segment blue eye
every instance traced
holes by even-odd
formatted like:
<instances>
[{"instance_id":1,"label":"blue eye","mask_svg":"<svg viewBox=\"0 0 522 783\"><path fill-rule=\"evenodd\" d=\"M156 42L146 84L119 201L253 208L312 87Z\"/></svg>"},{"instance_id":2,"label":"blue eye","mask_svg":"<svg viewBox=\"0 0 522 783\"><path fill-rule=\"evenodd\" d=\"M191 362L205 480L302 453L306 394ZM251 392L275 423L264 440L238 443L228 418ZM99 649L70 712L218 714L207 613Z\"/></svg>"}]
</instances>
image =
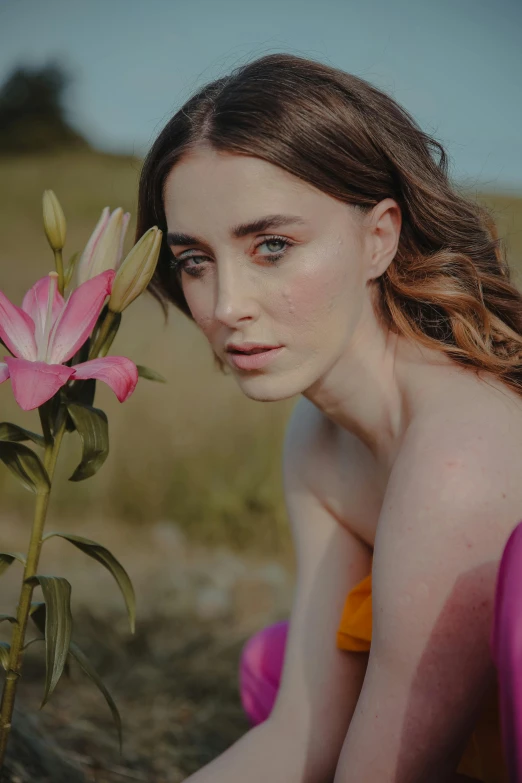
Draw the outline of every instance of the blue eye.
<instances>
[{"instance_id":1,"label":"blue eye","mask_svg":"<svg viewBox=\"0 0 522 783\"><path fill-rule=\"evenodd\" d=\"M173 254L170 265L172 270L176 275L180 275L182 271L193 277L200 277L204 274L205 266L205 262L208 257L203 255L177 256ZM263 245L269 245L275 243L283 245L283 249L279 252L274 252L270 254L260 256L269 263L276 263L294 243L282 237L276 236L272 236L264 239L255 246L255 250ZM189 261L201 261L194 266L186 266Z\"/></svg>"}]
</instances>

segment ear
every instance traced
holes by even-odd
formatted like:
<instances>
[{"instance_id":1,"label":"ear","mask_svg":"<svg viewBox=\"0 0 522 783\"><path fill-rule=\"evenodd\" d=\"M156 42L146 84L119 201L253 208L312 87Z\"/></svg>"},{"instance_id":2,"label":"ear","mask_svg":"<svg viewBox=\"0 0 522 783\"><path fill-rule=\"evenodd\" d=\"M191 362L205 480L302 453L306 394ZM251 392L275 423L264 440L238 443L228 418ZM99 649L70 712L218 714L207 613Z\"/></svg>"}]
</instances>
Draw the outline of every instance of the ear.
<instances>
[{"instance_id":1,"label":"ear","mask_svg":"<svg viewBox=\"0 0 522 783\"><path fill-rule=\"evenodd\" d=\"M401 210L396 201L390 198L386 198L378 203L365 218L366 238L368 250L367 263L367 280L375 279L384 273L396 254L399 241L402 222Z\"/></svg>"}]
</instances>

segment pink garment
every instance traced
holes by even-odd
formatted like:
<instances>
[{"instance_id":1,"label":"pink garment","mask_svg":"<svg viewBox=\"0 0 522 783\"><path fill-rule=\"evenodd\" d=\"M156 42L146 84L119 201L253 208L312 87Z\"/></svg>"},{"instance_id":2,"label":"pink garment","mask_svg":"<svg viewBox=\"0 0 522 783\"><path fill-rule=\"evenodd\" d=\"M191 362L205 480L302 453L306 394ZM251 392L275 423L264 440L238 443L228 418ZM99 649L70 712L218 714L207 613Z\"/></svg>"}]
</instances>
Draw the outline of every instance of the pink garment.
<instances>
[{"instance_id":1,"label":"pink garment","mask_svg":"<svg viewBox=\"0 0 522 783\"><path fill-rule=\"evenodd\" d=\"M497 577L494 618L491 639L491 651L493 660L497 669L500 698L500 710L503 745L511 782L518 783L522 780L522 521L520 521L511 534L504 549Z\"/></svg>"},{"instance_id":2,"label":"pink garment","mask_svg":"<svg viewBox=\"0 0 522 783\"><path fill-rule=\"evenodd\" d=\"M270 714L275 701L281 678L289 621L282 621L264 628L255 634L246 642L241 655L239 671L240 698L244 710L252 725L256 725L267 719Z\"/></svg>"}]
</instances>

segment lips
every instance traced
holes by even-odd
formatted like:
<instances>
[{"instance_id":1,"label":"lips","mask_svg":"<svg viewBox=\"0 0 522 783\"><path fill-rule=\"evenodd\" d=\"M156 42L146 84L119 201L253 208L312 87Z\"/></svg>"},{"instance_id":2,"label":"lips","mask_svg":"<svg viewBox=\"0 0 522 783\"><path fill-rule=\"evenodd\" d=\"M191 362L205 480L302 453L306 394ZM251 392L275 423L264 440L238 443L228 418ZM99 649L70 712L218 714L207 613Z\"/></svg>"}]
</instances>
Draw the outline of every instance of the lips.
<instances>
[{"instance_id":1,"label":"lips","mask_svg":"<svg viewBox=\"0 0 522 783\"><path fill-rule=\"evenodd\" d=\"M268 366L284 351L284 346L268 347L262 348L258 347L249 349L249 351L241 351L237 349L228 349L230 360L234 366L241 370L246 371L259 370Z\"/></svg>"},{"instance_id":2,"label":"lips","mask_svg":"<svg viewBox=\"0 0 522 783\"><path fill-rule=\"evenodd\" d=\"M274 345L257 343L253 341L245 341L245 343L230 343L225 347L227 352L231 353L249 355L255 353L260 353L276 349L282 346L278 345ZM243 345L247 347L242 348Z\"/></svg>"},{"instance_id":3,"label":"lips","mask_svg":"<svg viewBox=\"0 0 522 783\"><path fill-rule=\"evenodd\" d=\"M267 347L263 348L259 348L253 349L246 351L247 350L244 351L236 349L231 349L230 351L231 353L242 354L250 355L252 354L264 352L271 349L270 347Z\"/></svg>"}]
</instances>

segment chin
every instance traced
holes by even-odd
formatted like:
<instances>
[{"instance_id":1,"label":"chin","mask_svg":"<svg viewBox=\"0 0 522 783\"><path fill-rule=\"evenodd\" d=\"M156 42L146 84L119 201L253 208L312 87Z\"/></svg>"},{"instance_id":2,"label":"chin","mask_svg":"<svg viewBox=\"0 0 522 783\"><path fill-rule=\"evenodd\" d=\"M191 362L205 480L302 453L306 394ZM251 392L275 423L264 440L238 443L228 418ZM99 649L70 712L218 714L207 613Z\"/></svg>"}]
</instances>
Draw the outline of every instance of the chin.
<instances>
[{"instance_id":1,"label":"chin","mask_svg":"<svg viewBox=\"0 0 522 783\"><path fill-rule=\"evenodd\" d=\"M236 375L236 381L242 392L249 398L256 401L265 402L274 402L289 399L303 392L303 385L294 383L288 378L277 378L268 374L262 377L244 377L240 378Z\"/></svg>"}]
</instances>

